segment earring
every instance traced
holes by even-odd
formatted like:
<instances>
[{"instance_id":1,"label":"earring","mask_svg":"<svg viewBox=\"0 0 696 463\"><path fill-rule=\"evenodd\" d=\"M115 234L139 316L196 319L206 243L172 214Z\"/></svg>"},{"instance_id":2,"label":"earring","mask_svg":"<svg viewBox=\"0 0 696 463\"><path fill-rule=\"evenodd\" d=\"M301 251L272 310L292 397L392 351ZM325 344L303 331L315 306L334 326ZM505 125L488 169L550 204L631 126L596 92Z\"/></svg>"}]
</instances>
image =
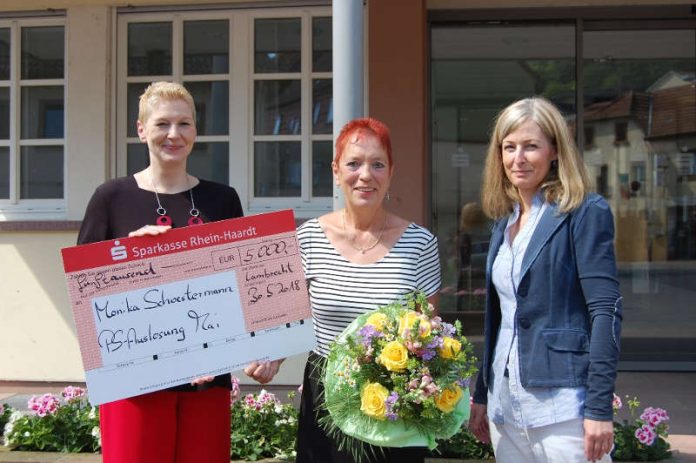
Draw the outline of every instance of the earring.
<instances>
[{"instance_id":1,"label":"earring","mask_svg":"<svg viewBox=\"0 0 696 463\"><path fill-rule=\"evenodd\" d=\"M390 192L388 191L386 195L386 200L389 201L390 201Z\"/></svg>"}]
</instances>

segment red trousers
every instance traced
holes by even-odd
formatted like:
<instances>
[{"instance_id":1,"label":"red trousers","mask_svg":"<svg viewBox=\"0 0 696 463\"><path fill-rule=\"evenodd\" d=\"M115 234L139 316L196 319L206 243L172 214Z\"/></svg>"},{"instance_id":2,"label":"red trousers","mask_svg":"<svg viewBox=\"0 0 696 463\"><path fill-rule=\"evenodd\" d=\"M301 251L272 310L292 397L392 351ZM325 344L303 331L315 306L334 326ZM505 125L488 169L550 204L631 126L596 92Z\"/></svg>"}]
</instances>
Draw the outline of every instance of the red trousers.
<instances>
[{"instance_id":1,"label":"red trousers","mask_svg":"<svg viewBox=\"0 0 696 463\"><path fill-rule=\"evenodd\" d=\"M190 392L161 391L105 404L100 406L100 417L103 463L230 463L230 392L226 388L213 387L204 391Z\"/></svg>"}]
</instances>

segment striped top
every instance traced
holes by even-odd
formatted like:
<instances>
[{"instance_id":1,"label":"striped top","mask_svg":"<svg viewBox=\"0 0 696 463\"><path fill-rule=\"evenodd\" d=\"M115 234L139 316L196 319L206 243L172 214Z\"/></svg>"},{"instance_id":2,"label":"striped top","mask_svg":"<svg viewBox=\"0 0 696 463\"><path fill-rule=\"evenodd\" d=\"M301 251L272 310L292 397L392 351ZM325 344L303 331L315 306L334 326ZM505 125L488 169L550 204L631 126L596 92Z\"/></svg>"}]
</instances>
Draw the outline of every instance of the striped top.
<instances>
[{"instance_id":1,"label":"striped top","mask_svg":"<svg viewBox=\"0 0 696 463\"><path fill-rule=\"evenodd\" d=\"M365 264L352 263L340 254L329 241L316 218L303 223L298 229L297 235L305 276L307 280L317 342L315 353L325 357L328 353L330 343L359 315L397 300L402 296L415 290L422 290L429 298L439 290L441 281L437 238L425 228L411 223L399 239L384 257L375 263Z\"/></svg>"}]
</instances>

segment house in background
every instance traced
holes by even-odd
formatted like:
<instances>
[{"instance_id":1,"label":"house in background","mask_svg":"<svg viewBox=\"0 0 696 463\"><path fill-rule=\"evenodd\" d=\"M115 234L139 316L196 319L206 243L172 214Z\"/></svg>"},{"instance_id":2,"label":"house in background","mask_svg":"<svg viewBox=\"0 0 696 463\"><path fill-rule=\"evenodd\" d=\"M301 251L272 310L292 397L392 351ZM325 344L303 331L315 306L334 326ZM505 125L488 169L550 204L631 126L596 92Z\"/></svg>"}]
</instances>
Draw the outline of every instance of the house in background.
<instances>
[{"instance_id":1,"label":"house in background","mask_svg":"<svg viewBox=\"0 0 696 463\"><path fill-rule=\"evenodd\" d=\"M333 207L331 170L333 118L332 7L327 0L147 0L5 0L0 5L0 289L4 299L0 307L0 382L81 381L82 368L59 255L60 248L74 244L82 215L94 188L107 179L134 173L146 165L147 152L136 136L137 97L151 80L174 80L186 84L198 102L199 136L189 165L193 174L233 185L240 194L246 215L291 207L300 221L327 212ZM693 310L696 220L694 102L696 63L696 11L688 1L598 0L367 0L364 4L364 33L351 37L365 46L365 113L383 120L392 128L396 168L389 207L401 215L431 228L438 236L442 250L443 288L442 313L462 320L474 340L480 335L482 293L458 287L463 263L458 229L464 204L477 202L489 128L495 113L515 99L538 93L552 100L567 114L600 192L608 197L616 217L620 275L625 302L623 368L695 369L696 365L696 314ZM300 382L302 357L286 363L277 382L292 384Z\"/></svg>"}]
</instances>

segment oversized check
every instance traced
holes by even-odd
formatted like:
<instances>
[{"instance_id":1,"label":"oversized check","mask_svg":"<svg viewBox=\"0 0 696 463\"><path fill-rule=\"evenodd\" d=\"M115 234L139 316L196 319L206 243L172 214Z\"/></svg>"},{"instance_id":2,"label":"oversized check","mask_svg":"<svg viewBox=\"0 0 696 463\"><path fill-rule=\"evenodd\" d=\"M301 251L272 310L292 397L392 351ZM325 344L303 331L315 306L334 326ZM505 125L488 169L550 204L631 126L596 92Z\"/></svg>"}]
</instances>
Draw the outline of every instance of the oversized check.
<instances>
[{"instance_id":1,"label":"oversized check","mask_svg":"<svg viewBox=\"0 0 696 463\"><path fill-rule=\"evenodd\" d=\"M164 235L117 239L61 249L64 266L91 403L99 404L187 383L196 377L220 374L238 370L254 359L271 360L311 350L315 343L307 291L295 231L294 214L289 210L170 230Z\"/></svg>"}]
</instances>

